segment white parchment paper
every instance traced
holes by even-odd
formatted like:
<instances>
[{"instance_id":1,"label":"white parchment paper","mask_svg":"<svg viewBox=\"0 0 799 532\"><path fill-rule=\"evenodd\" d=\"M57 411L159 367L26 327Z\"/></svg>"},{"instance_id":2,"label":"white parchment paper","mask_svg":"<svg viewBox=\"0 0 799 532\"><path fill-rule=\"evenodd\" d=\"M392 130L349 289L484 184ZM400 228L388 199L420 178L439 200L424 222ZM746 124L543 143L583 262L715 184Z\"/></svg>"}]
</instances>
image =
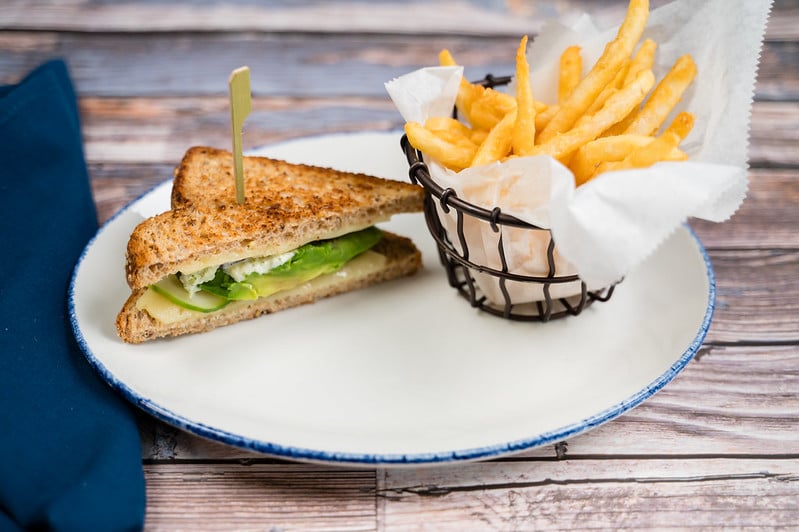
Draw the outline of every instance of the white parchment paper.
<instances>
[{"instance_id":1,"label":"white parchment paper","mask_svg":"<svg viewBox=\"0 0 799 532\"><path fill-rule=\"evenodd\" d=\"M516 217L551 230L557 246L556 265L559 276L577 272L590 289L598 289L620 280L656 249L679 226L692 216L720 223L730 217L744 200L747 189L747 157L750 114L759 57L771 0L678 0L652 11L643 38L652 38L658 45L654 72L659 80L679 56L690 52L698 68L698 75L667 122L683 109L692 112L696 119L694 129L680 147L690 156L687 162L663 162L646 169L608 172L575 189L571 171L548 156L518 158L455 173L428 160L432 177L444 188L452 187L458 196L490 210L495 206ZM528 49L533 95L548 104L556 101L558 60L566 46L580 44L586 71L591 67L618 28L598 31L586 15L569 26L557 21L547 24ZM462 67L423 68L386 83L386 89L405 120L423 122L429 117L451 115ZM547 275L545 249L539 236L506 229L503 240L512 271L529 275ZM472 256L472 260L497 268L495 252L498 235L477 225L466 228L470 248L489 252ZM519 284L510 291L514 303L541 299ZM486 278L477 281L492 301L503 302L498 289ZM553 296L565 297L579 290L579 286L561 286Z\"/></svg>"}]
</instances>

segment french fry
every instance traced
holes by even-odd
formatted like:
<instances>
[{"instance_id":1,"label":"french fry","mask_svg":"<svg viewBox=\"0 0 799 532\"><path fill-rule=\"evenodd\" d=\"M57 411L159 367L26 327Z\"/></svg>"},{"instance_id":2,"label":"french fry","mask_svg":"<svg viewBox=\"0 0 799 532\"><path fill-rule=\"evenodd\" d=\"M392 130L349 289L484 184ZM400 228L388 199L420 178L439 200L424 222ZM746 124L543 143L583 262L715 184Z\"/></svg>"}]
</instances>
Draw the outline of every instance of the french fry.
<instances>
[{"instance_id":1,"label":"french fry","mask_svg":"<svg viewBox=\"0 0 799 532\"><path fill-rule=\"evenodd\" d=\"M601 135L601 137L615 136L622 135L633 121L639 112L639 108L634 108L628 115L618 122L610 127L604 132Z\"/></svg>"},{"instance_id":2,"label":"french fry","mask_svg":"<svg viewBox=\"0 0 799 532\"><path fill-rule=\"evenodd\" d=\"M618 31L615 39L608 44L600 58L587 75L580 82L566 101L561 104L558 112L549 122L539 137L541 143L546 142L571 128L584 113L599 94L615 77L625 60L630 57L632 51L640 39L646 25L649 13L649 0L631 0L625 18Z\"/></svg>"},{"instance_id":3,"label":"french fry","mask_svg":"<svg viewBox=\"0 0 799 532\"><path fill-rule=\"evenodd\" d=\"M460 116L470 124L474 125L475 121L473 117L473 111L474 103L480 99L486 90L483 86L470 83L462 79L460 85L458 93L456 97L456 108Z\"/></svg>"},{"instance_id":4,"label":"french fry","mask_svg":"<svg viewBox=\"0 0 799 532\"><path fill-rule=\"evenodd\" d=\"M651 69L654 64L654 57L658 43L650 39L646 39L641 43L630 64L624 78L623 85L627 85L642 71ZM638 113L639 109L635 109L623 119L606 130L601 136L611 136L623 134L635 119Z\"/></svg>"},{"instance_id":5,"label":"french fry","mask_svg":"<svg viewBox=\"0 0 799 532\"><path fill-rule=\"evenodd\" d=\"M417 122L410 121L405 124L405 132L411 145L448 168L458 171L469 166L477 150L473 144L457 143L441 138L433 131L426 128Z\"/></svg>"},{"instance_id":6,"label":"french fry","mask_svg":"<svg viewBox=\"0 0 799 532\"><path fill-rule=\"evenodd\" d=\"M450 129L432 130L425 128L430 131L437 137L451 144L470 151L476 151L480 145L471 140L470 136L465 136L459 131Z\"/></svg>"},{"instance_id":7,"label":"french fry","mask_svg":"<svg viewBox=\"0 0 799 532\"><path fill-rule=\"evenodd\" d=\"M624 133L651 135L657 131L675 106L680 100L684 92L693 80L697 72L696 66L690 55L686 54L678 59L669 71L657 85L646 103Z\"/></svg>"},{"instance_id":8,"label":"french fry","mask_svg":"<svg viewBox=\"0 0 799 532\"><path fill-rule=\"evenodd\" d=\"M654 76L651 71L644 71L632 83L610 96L602 108L590 117L584 117L570 130L536 146L531 155L547 154L557 159L563 161L582 145L596 138L610 126L626 115L642 101L655 82Z\"/></svg>"},{"instance_id":9,"label":"french fry","mask_svg":"<svg viewBox=\"0 0 799 532\"><path fill-rule=\"evenodd\" d=\"M478 146L482 144L485 140L490 130L482 129L472 129L470 133L470 139Z\"/></svg>"},{"instance_id":10,"label":"french fry","mask_svg":"<svg viewBox=\"0 0 799 532\"><path fill-rule=\"evenodd\" d=\"M664 133L647 144L632 150L622 161L601 163L594 173L596 174L608 171L635 168L645 168L662 161L679 161L687 159L687 154L678 149L680 142L689 133L693 123L693 116L688 113L681 113L672 123Z\"/></svg>"},{"instance_id":11,"label":"french fry","mask_svg":"<svg viewBox=\"0 0 799 532\"><path fill-rule=\"evenodd\" d=\"M451 117L441 116L429 118L423 126L427 129L437 133L444 132L453 135L459 136L471 141L476 147L480 145L488 134L488 130L482 129L472 129L458 120ZM438 135L445 138L447 135Z\"/></svg>"},{"instance_id":12,"label":"french fry","mask_svg":"<svg viewBox=\"0 0 799 532\"><path fill-rule=\"evenodd\" d=\"M680 142L686 138L692 129L694 124L694 117L691 113L683 111L678 114L663 134L673 134L677 136Z\"/></svg>"},{"instance_id":13,"label":"french fry","mask_svg":"<svg viewBox=\"0 0 799 532\"><path fill-rule=\"evenodd\" d=\"M563 103L570 96L574 89L579 84L582 74L582 63L581 48L575 45L566 48L561 55L559 65L558 102Z\"/></svg>"},{"instance_id":14,"label":"french fry","mask_svg":"<svg viewBox=\"0 0 799 532\"><path fill-rule=\"evenodd\" d=\"M652 69L654 64L654 57L657 46L656 42L650 39L645 39L641 44L632 59L624 79L623 84L625 85L634 80L641 71Z\"/></svg>"},{"instance_id":15,"label":"french fry","mask_svg":"<svg viewBox=\"0 0 799 532\"><path fill-rule=\"evenodd\" d=\"M601 163L620 161L626 157L634 150L650 143L655 139L649 136L633 135L617 135L619 136L602 137L584 144L577 150L569 163L569 167L575 176L575 184L578 186L588 181L595 173Z\"/></svg>"},{"instance_id":16,"label":"french fry","mask_svg":"<svg viewBox=\"0 0 799 532\"><path fill-rule=\"evenodd\" d=\"M458 66L453 57L451 53L448 49L444 49L439 52L439 62L440 66Z\"/></svg>"},{"instance_id":17,"label":"french fry","mask_svg":"<svg viewBox=\"0 0 799 532\"><path fill-rule=\"evenodd\" d=\"M536 131L539 132L543 130L547 125L552 118L557 113L560 105L556 104L549 107L545 110L541 112L537 112L535 119Z\"/></svg>"},{"instance_id":18,"label":"french fry","mask_svg":"<svg viewBox=\"0 0 799 532\"><path fill-rule=\"evenodd\" d=\"M444 116L430 117L425 123L424 127L432 131L450 131L455 132L471 140L473 130L455 118Z\"/></svg>"},{"instance_id":19,"label":"french fry","mask_svg":"<svg viewBox=\"0 0 799 532\"><path fill-rule=\"evenodd\" d=\"M481 96L472 104L470 112L471 116L470 124L476 128L491 129L510 112L516 110L516 102L515 98L507 94L491 89L485 89Z\"/></svg>"},{"instance_id":20,"label":"french fry","mask_svg":"<svg viewBox=\"0 0 799 532\"><path fill-rule=\"evenodd\" d=\"M483 99L478 99L471 108L469 122L473 128L489 130L493 128L504 116L500 110L493 106Z\"/></svg>"},{"instance_id":21,"label":"french fry","mask_svg":"<svg viewBox=\"0 0 799 532\"><path fill-rule=\"evenodd\" d=\"M448 117L431 117L424 126L411 122L405 125L411 145L454 171L524 156L549 155L569 167L578 187L605 171L652 166L655 162L685 160L688 155L678 147L693 129L694 115L681 111L659 136L655 136L696 75L696 66L689 55L681 56L658 84L652 70L658 43L648 38L638 45L649 15L649 0L629 0L627 12L614 39L607 44L600 58L582 79L582 59L580 46L570 46L561 53L558 76L558 100L550 105L534 99L530 82L530 66L526 56L528 37L523 36L516 51L516 93L511 95L461 79L456 104L461 120ZM458 65L448 50L442 50L438 59L442 66Z\"/></svg>"},{"instance_id":22,"label":"french fry","mask_svg":"<svg viewBox=\"0 0 799 532\"><path fill-rule=\"evenodd\" d=\"M610 84L603 89L594 101L585 112L585 115L592 115L603 106L609 97L625 85L624 84L625 76L629 67L629 60L625 60L625 62L619 70Z\"/></svg>"},{"instance_id":23,"label":"french fry","mask_svg":"<svg viewBox=\"0 0 799 532\"><path fill-rule=\"evenodd\" d=\"M527 35L521 39L516 56L516 104L517 110L516 117L512 132L512 151L518 155L527 155L532 149L535 142L535 118L536 114L533 95L529 77L529 65L526 57Z\"/></svg>"},{"instance_id":24,"label":"french fry","mask_svg":"<svg viewBox=\"0 0 799 532\"><path fill-rule=\"evenodd\" d=\"M485 140L480 146L471 162L471 166L477 166L487 164L501 160L510 153L512 145L513 128L516 121L516 116L517 112L513 110L506 115L488 134Z\"/></svg>"},{"instance_id":25,"label":"french fry","mask_svg":"<svg viewBox=\"0 0 799 532\"><path fill-rule=\"evenodd\" d=\"M676 135L670 134L655 138L652 142L642 147L635 149L626 157L622 161L612 162L605 162L599 165L595 173L595 175L609 171L637 168L646 168L658 162L667 161L678 161L687 159L687 155L678 149L675 143Z\"/></svg>"},{"instance_id":26,"label":"french fry","mask_svg":"<svg viewBox=\"0 0 799 532\"><path fill-rule=\"evenodd\" d=\"M458 112L465 120L471 124L473 123L471 114L471 110L474 102L478 100L486 90L484 86L472 84L462 77L460 81L458 93L457 93L455 105ZM459 66L449 50L445 49L439 53L439 64L442 66Z\"/></svg>"}]
</instances>

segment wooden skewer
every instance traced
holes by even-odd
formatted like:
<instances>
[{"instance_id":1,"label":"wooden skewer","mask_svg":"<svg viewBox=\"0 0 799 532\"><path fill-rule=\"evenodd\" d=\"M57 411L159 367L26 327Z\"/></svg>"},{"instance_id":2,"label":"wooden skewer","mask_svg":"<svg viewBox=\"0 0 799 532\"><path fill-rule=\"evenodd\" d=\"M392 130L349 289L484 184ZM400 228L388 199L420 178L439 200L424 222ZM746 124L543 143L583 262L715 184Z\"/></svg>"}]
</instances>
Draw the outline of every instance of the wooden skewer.
<instances>
[{"instance_id":1,"label":"wooden skewer","mask_svg":"<svg viewBox=\"0 0 799 532\"><path fill-rule=\"evenodd\" d=\"M234 167L236 187L236 200L238 204L243 204L245 200L243 169L242 140L242 130L244 121L251 111L250 69L247 65L234 70L229 77L229 86L233 145Z\"/></svg>"}]
</instances>

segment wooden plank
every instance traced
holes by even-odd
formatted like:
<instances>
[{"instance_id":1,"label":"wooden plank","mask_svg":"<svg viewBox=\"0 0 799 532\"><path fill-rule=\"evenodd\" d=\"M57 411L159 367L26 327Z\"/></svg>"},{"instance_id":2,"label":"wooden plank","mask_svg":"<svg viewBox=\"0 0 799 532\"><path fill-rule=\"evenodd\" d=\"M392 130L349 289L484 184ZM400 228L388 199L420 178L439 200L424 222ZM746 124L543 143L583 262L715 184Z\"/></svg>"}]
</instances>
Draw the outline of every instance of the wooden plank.
<instances>
[{"instance_id":1,"label":"wooden plank","mask_svg":"<svg viewBox=\"0 0 799 532\"><path fill-rule=\"evenodd\" d=\"M666 528L685 525L686 512L690 510L690 524L695 527L788 527L799 521L799 508L795 503L799 490L799 458L768 459L699 459L667 460L581 460L477 463L454 467L393 469L374 472L295 465L173 464L145 464L148 503L145 527L149 530L185 528L221 529L384 530L428 529L433 530L510 529Z\"/></svg>"},{"instance_id":2,"label":"wooden plank","mask_svg":"<svg viewBox=\"0 0 799 532\"><path fill-rule=\"evenodd\" d=\"M137 5L131 2L87 1L73 1L67 6L51 0L7 0L0 8L0 28L20 30L41 29L92 32L260 31L277 32L350 32L431 34L453 33L479 35L519 35L525 32L537 33L546 21L555 18L568 19L589 12L600 28L618 24L622 19L627 2L619 0L561 0L557 2L492 2L488 0L439 0L427 2L412 2L384 1L367 3L310 1L300 3L278 2L262 4L241 0L234 2L198 4L189 0L170 2L162 0ZM787 38L796 36L796 24L799 19L795 0L779 0L775 3L773 20L768 33L769 38ZM651 0L651 8L655 9L670 0Z\"/></svg>"},{"instance_id":3,"label":"wooden plank","mask_svg":"<svg viewBox=\"0 0 799 532\"><path fill-rule=\"evenodd\" d=\"M513 460L552 459L560 457L637 456L650 457L687 456L754 456L799 455L799 354L799 346L765 347L739 347L707 346L677 378L654 396L630 412L592 431L567 440L564 445L549 445L515 455ZM142 416L143 458L161 460L240 460L257 461L270 460L266 456L200 438L147 417Z\"/></svg>"},{"instance_id":4,"label":"wooden plank","mask_svg":"<svg viewBox=\"0 0 799 532\"><path fill-rule=\"evenodd\" d=\"M437 64L437 52L447 47L466 68L467 77L478 78L489 72L498 74L514 72L514 51L518 43L518 36L466 37L461 35L420 37L413 35L228 33L98 34L66 33L61 34L0 31L0 83L11 83L44 60L58 55L68 60L78 91L84 96L152 96L225 95L227 76L233 68L243 65L251 66L253 97L276 96L311 97L356 95L385 98L384 82L418 68ZM799 100L799 43L773 40L764 46L756 92L757 99L778 100Z\"/></svg>"},{"instance_id":5,"label":"wooden plank","mask_svg":"<svg viewBox=\"0 0 799 532\"><path fill-rule=\"evenodd\" d=\"M618 24L624 14L626 2L619 0L564 0L544 3L441 0L426 2L408 2L386 1L369 3L308 1L302 3L272 2L263 5L246 1L198 4L189 0L151 2L135 5L130 2L76 1L67 6L51 0L7 0L0 8L0 29L105 32L251 31L274 32L350 32L434 34L507 35L517 36L526 32L537 33L547 20L572 18L588 12L600 28ZM772 40L797 38L799 23L799 9L795 0L777 0L774 5L766 36ZM655 9L670 0L651 0L651 8Z\"/></svg>"},{"instance_id":6,"label":"wooden plank","mask_svg":"<svg viewBox=\"0 0 799 532\"><path fill-rule=\"evenodd\" d=\"M416 36L348 34L343 35L230 33L102 34L48 34L31 36L25 32L17 33L0 32L3 41L47 39L47 47L31 48L12 54L0 51L0 82L9 83L50 56L59 55L68 60L77 88L83 96L114 96L225 95L227 76L232 69L242 65L250 65L253 96L264 96L385 95L384 82L419 67L437 64L439 49L449 46L478 78L491 69L497 72L511 72L518 37L433 37L422 39Z\"/></svg>"},{"instance_id":7,"label":"wooden plank","mask_svg":"<svg viewBox=\"0 0 799 532\"><path fill-rule=\"evenodd\" d=\"M799 250L725 250L711 250L710 257L716 274L717 294L716 312L706 340L712 343L729 343L743 345L762 343L799 343L799 263Z\"/></svg>"},{"instance_id":8,"label":"wooden plank","mask_svg":"<svg viewBox=\"0 0 799 532\"><path fill-rule=\"evenodd\" d=\"M98 223L102 224L106 222L123 207L158 184L170 178L175 165L158 164L152 165L127 165L89 164L89 173L91 177L92 192L97 210Z\"/></svg>"},{"instance_id":9,"label":"wooden plank","mask_svg":"<svg viewBox=\"0 0 799 532\"><path fill-rule=\"evenodd\" d=\"M794 249L799 248L799 232L795 231L799 223L799 211L796 207L799 202L799 173L795 170L752 169L749 173L749 186L748 195L739 209L728 221L717 223L700 220L691 220L690 224L706 247L716 250L723 248L772 248Z\"/></svg>"},{"instance_id":10,"label":"wooden plank","mask_svg":"<svg viewBox=\"0 0 799 532\"><path fill-rule=\"evenodd\" d=\"M799 102L755 102L753 106L750 124L750 144L749 157L751 166L782 167L796 167L799 159L788 153L796 153L795 147L799 141Z\"/></svg>"},{"instance_id":11,"label":"wooden plank","mask_svg":"<svg viewBox=\"0 0 799 532\"><path fill-rule=\"evenodd\" d=\"M182 464L146 463L144 469L147 492L147 508L145 526L147 530L201 529L246 530L330 530L354 531L373 530L376 522L374 497L375 473L369 470L350 470L291 464L272 465L210 464Z\"/></svg>"},{"instance_id":12,"label":"wooden plank","mask_svg":"<svg viewBox=\"0 0 799 532\"><path fill-rule=\"evenodd\" d=\"M799 521L799 507L795 504L799 491L799 459L778 460L707 460L587 460L526 463L481 463L450 469L415 469L382 471L378 478L381 505L379 515L381 528L409 530L453 530L476 529L507 530L596 529L664 529L690 527L711 529L745 527L790 527Z\"/></svg>"},{"instance_id":13,"label":"wooden plank","mask_svg":"<svg viewBox=\"0 0 799 532\"><path fill-rule=\"evenodd\" d=\"M225 147L230 146L229 111L226 97L208 97L111 99L86 97L80 101L87 159L94 164L176 164L189 146L200 144ZM400 130L403 120L387 96L371 98L352 97L330 98L282 98L254 97L253 110L245 125L244 136L245 148L252 148L288 139L338 132ZM799 140L799 102L755 102L751 120L750 164L754 167L799 167L799 152L795 148Z\"/></svg>"},{"instance_id":14,"label":"wooden plank","mask_svg":"<svg viewBox=\"0 0 799 532\"><path fill-rule=\"evenodd\" d=\"M200 144L229 148L231 144L228 101L226 97L190 98L139 98L131 100L119 99L89 98L81 101L86 154L89 161L97 164L141 163L177 164L188 147ZM397 129L401 128L401 117L387 97L376 99L343 97L331 99L254 98L252 112L245 123L243 140L245 148L249 149L293 138L312 136L326 133Z\"/></svg>"},{"instance_id":15,"label":"wooden plank","mask_svg":"<svg viewBox=\"0 0 799 532\"><path fill-rule=\"evenodd\" d=\"M799 423L799 346L751 348L706 346L678 377L646 402L614 421L584 435L568 440L566 448L561 450L564 456L602 456L748 455L752 456L799 455L799 433L795 430Z\"/></svg>"}]
</instances>

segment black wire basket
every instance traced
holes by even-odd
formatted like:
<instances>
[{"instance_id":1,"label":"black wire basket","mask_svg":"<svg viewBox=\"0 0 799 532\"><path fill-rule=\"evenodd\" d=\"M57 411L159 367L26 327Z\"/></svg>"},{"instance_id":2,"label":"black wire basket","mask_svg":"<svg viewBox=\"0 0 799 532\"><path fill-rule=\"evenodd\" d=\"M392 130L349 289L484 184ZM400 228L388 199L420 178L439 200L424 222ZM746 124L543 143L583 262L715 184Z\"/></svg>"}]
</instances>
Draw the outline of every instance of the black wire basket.
<instances>
[{"instance_id":1,"label":"black wire basket","mask_svg":"<svg viewBox=\"0 0 799 532\"><path fill-rule=\"evenodd\" d=\"M504 213L497 206L490 210L475 205L459 197L452 188L442 188L432 179L422 154L403 135L401 145L409 165L409 176L411 181L422 186L425 192L424 213L429 231L436 242L441 262L447 273L449 284L474 307L491 314L513 320L546 322L553 319L578 315L595 301L605 302L613 295L615 285L595 291L588 291L586 285L576 274L562 275L556 271L556 247L550 231ZM547 270L540 275L521 274L510 270L504 246L504 235L507 230L536 231L536 238L545 241ZM465 230L465 226L488 230L497 236L495 248L477 250L469 243ZM510 83L511 77L494 77L489 75L478 83L490 87ZM533 294L528 300L512 300L511 291ZM451 217L454 210L454 220L448 222L441 217ZM486 286L492 291L494 297L487 297ZM478 262L474 255L484 256Z\"/></svg>"}]
</instances>

